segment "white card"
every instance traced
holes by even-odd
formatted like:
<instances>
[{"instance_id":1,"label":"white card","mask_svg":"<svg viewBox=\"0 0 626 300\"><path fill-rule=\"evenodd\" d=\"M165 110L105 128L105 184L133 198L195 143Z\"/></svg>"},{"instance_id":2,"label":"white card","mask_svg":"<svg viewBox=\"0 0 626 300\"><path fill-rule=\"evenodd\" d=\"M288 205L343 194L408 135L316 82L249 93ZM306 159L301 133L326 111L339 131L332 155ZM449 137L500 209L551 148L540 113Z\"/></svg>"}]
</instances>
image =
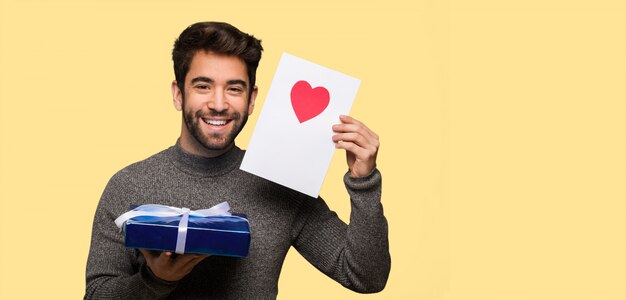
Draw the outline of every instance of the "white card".
<instances>
[{"instance_id":1,"label":"white card","mask_svg":"<svg viewBox=\"0 0 626 300\"><path fill-rule=\"evenodd\" d=\"M348 115L360 84L360 80L310 62L284 52L281 58L241 166L243 170L313 197L318 196L335 149L333 137L332 125L340 123L339 114Z\"/></svg>"}]
</instances>

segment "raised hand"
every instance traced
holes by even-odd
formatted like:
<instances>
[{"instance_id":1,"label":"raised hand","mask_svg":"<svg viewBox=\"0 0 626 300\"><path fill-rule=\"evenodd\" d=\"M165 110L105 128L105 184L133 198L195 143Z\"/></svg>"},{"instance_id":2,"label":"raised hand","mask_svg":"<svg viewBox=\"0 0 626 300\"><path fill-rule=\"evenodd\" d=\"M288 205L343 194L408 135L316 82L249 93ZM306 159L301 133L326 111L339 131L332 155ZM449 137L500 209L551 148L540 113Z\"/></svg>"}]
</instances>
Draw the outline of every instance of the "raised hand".
<instances>
[{"instance_id":1,"label":"raised hand","mask_svg":"<svg viewBox=\"0 0 626 300\"><path fill-rule=\"evenodd\" d=\"M349 116L341 115L339 120L343 123L333 125L332 129L336 133L332 138L335 143L336 148L346 150L347 162L352 177L362 177L368 175L376 166L376 158L380 144L378 135L372 131L365 125L361 122Z\"/></svg>"}]
</instances>

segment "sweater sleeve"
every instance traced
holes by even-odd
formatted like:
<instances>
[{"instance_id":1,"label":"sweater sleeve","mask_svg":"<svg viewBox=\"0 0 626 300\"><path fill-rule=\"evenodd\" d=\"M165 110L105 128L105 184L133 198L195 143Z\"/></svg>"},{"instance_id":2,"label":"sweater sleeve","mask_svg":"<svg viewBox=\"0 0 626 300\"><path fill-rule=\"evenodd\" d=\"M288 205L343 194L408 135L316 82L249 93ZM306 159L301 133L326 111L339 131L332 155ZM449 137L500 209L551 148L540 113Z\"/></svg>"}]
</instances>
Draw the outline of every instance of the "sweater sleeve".
<instances>
[{"instance_id":1,"label":"sweater sleeve","mask_svg":"<svg viewBox=\"0 0 626 300\"><path fill-rule=\"evenodd\" d=\"M376 169L366 177L354 178L347 173L344 177L344 181L351 200L350 225L344 224L333 211L332 212L321 198L305 201L299 215L299 226L294 227L294 246L301 255L321 271L344 286L352 290L363 293L371 293L381 291L385 287L390 270L391 261L389 251L387 222L384 216L381 201L381 192L382 178L380 172Z\"/></svg>"},{"instance_id":2,"label":"sweater sleeve","mask_svg":"<svg viewBox=\"0 0 626 300\"><path fill-rule=\"evenodd\" d=\"M119 172L110 181L102 195L95 214L92 231L92 237L86 272L86 291L84 299L164 299L176 287L175 283L165 282L155 277L148 268L143 257L137 250L124 248L123 234L114 224L115 218L128 209L128 200L136 194L127 186L129 182L119 178L122 177Z\"/></svg>"}]
</instances>

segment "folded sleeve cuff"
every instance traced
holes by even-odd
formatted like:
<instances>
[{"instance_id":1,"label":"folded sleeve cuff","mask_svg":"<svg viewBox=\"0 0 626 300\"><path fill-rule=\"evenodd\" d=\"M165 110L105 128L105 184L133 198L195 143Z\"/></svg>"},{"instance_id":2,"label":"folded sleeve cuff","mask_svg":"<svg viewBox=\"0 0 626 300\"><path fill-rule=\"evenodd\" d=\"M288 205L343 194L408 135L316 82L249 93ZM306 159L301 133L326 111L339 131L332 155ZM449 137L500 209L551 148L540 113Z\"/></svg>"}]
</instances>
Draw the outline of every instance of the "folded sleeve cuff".
<instances>
[{"instance_id":1,"label":"folded sleeve cuff","mask_svg":"<svg viewBox=\"0 0 626 300\"><path fill-rule=\"evenodd\" d=\"M347 191L350 196L353 212L373 214L382 212L381 201L382 180L382 176L378 169L374 168L368 175L361 177L352 177L348 171L344 176L344 181Z\"/></svg>"},{"instance_id":2,"label":"folded sleeve cuff","mask_svg":"<svg viewBox=\"0 0 626 300\"><path fill-rule=\"evenodd\" d=\"M377 168L374 168L368 175L360 177L355 177L351 175L349 171L344 175L344 182L346 186L349 190L355 191L370 191L373 189L380 189L381 184L382 182L382 178L381 174Z\"/></svg>"}]
</instances>

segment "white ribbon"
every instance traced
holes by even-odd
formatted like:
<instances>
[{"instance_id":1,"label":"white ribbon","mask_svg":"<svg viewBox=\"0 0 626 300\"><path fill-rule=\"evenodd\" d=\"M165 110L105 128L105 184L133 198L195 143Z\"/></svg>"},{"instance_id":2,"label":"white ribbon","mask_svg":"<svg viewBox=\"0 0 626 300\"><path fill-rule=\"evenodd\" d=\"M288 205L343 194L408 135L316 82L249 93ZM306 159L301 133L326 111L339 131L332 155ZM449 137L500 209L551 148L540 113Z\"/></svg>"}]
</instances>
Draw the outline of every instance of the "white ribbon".
<instances>
[{"instance_id":1,"label":"white ribbon","mask_svg":"<svg viewBox=\"0 0 626 300\"><path fill-rule=\"evenodd\" d=\"M182 216L178 226L178 233L175 253L184 254L189 216L203 217L216 216L231 216L229 203L225 202L222 202L208 209L196 210L191 210L187 208L180 208L155 204L148 204L139 206L134 209L119 216L115 221L116 226L121 229L127 220L135 217L142 216L169 217Z\"/></svg>"}]
</instances>

